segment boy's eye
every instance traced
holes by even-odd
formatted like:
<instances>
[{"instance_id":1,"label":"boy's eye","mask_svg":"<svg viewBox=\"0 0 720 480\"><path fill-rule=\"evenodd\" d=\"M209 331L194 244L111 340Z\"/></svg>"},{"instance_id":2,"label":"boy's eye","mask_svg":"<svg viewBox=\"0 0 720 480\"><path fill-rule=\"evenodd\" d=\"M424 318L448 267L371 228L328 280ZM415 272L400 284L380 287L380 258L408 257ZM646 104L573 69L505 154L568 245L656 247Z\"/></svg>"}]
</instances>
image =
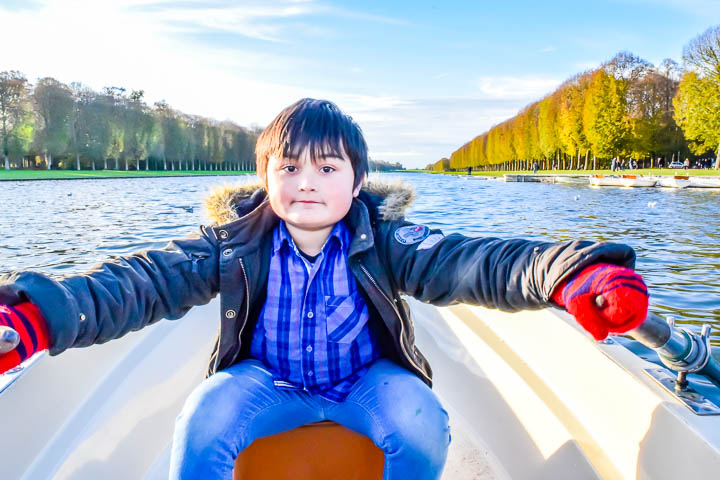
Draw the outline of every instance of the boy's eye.
<instances>
[{"instance_id":1,"label":"boy's eye","mask_svg":"<svg viewBox=\"0 0 720 480\"><path fill-rule=\"evenodd\" d=\"M329 166L324 166L320 168L323 173L330 173L335 170L333 167Z\"/></svg>"},{"instance_id":2,"label":"boy's eye","mask_svg":"<svg viewBox=\"0 0 720 480\"><path fill-rule=\"evenodd\" d=\"M290 173L294 173L297 169L297 167L293 165L287 165L283 167L283 171L284 170Z\"/></svg>"}]
</instances>

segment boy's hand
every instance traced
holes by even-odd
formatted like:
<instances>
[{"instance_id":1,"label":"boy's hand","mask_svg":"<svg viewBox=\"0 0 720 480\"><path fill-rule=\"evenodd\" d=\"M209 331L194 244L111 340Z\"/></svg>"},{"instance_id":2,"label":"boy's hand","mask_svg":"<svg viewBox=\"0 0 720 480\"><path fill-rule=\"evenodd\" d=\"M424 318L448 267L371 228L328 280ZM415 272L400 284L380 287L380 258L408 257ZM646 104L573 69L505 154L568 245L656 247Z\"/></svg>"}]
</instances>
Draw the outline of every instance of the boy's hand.
<instances>
[{"instance_id":1,"label":"boy's hand","mask_svg":"<svg viewBox=\"0 0 720 480\"><path fill-rule=\"evenodd\" d=\"M0 355L0 374L12 369L37 352L49 348L49 333L47 325L39 310L32 303L27 302L12 306L0 305L0 327L6 326L11 328L19 334L20 340L19 344L11 351Z\"/></svg>"},{"instance_id":2,"label":"boy's hand","mask_svg":"<svg viewBox=\"0 0 720 480\"><path fill-rule=\"evenodd\" d=\"M591 333L596 340L602 340L610 333L623 333L639 326L646 319L648 308L648 295L647 288L641 276L631 269L609 264L598 263L587 267L557 287L551 296L552 300L572 314L581 326Z\"/></svg>"}]
</instances>

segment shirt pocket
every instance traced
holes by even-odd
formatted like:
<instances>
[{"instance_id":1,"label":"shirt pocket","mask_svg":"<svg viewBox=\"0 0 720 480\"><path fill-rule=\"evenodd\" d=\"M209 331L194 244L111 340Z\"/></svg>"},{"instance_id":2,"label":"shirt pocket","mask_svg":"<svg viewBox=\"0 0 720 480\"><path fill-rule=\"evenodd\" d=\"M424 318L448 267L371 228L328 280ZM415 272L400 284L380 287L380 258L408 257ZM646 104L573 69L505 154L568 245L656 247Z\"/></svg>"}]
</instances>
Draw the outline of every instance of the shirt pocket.
<instances>
[{"instance_id":1,"label":"shirt pocket","mask_svg":"<svg viewBox=\"0 0 720 480\"><path fill-rule=\"evenodd\" d=\"M363 300L359 293L354 293L350 295L330 296L325 296L325 312L327 335L328 341L338 343L350 343L355 339L367 322L367 310Z\"/></svg>"}]
</instances>

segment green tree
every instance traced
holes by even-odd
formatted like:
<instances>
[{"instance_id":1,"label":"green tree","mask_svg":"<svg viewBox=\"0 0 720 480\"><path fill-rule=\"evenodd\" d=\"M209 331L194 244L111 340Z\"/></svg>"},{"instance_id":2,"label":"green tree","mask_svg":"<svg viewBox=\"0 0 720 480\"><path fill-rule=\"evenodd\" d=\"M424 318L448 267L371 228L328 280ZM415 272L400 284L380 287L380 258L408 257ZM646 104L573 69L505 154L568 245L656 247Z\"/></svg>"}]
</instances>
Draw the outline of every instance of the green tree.
<instances>
[{"instance_id":1,"label":"green tree","mask_svg":"<svg viewBox=\"0 0 720 480\"><path fill-rule=\"evenodd\" d=\"M6 170L10 169L9 157L11 147L15 150L21 145L28 132L27 124L29 108L27 80L19 71L2 71L0 75L0 137Z\"/></svg>"},{"instance_id":2,"label":"green tree","mask_svg":"<svg viewBox=\"0 0 720 480\"><path fill-rule=\"evenodd\" d=\"M70 140L71 132L70 125L73 114L74 103L72 91L64 84L50 77L46 77L39 80L33 91L32 98L35 112L39 119L35 140L39 150L44 152L47 164L47 170L51 169L54 155L60 155L66 152Z\"/></svg>"},{"instance_id":3,"label":"green tree","mask_svg":"<svg viewBox=\"0 0 720 480\"><path fill-rule=\"evenodd\" d=\"M716 168L720 170L720 122L718 113L720 109L720 24L709 28L704 32L689 42L683 49L683 60L687 70L683 77L674 103L677 123L681 126L693 149L697 153L702 153L713 149L716 153Z\"/></svg>"}]
</instances>

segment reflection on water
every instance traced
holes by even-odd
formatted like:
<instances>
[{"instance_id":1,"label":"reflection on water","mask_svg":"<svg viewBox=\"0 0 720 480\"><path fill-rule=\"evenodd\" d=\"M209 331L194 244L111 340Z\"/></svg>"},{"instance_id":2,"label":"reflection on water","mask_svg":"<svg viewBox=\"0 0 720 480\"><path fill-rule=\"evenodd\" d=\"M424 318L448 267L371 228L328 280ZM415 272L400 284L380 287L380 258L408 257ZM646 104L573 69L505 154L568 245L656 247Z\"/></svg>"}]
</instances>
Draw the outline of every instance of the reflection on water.
<instances>
[{"instance_id":1,"label":"reflection on water","mask_svg":"<svg viewBox=\"0 0 720 480\"><path fill-rule=\"evenodd\" d=\"M720 254L717 247L720 242L720 190L689 190L609 188L596 189L570 184L506 183L474 177L453 177L422 174L387 174L382 177L390 181L400 179L415 185L418 198L407 214L413 221L468 235L526 238L555 241L581 238L590 240L624 242L634 247L638 255L637 269L645 278L651 290L651 309L663 315L672 314L681 322L698 330L701 323L710 322L720 330ZM23 268L59 274L82 272L95 263L140 249L161 247L169 240L194 232L199 224L206 222L201 207L202 200L211 186L230 181L246 182L257 178L243 177L197 177L23 182L1 182L0 190L0 274ZM720 332L713 339L720 346Z\"/></svg>"}]
</instances>

